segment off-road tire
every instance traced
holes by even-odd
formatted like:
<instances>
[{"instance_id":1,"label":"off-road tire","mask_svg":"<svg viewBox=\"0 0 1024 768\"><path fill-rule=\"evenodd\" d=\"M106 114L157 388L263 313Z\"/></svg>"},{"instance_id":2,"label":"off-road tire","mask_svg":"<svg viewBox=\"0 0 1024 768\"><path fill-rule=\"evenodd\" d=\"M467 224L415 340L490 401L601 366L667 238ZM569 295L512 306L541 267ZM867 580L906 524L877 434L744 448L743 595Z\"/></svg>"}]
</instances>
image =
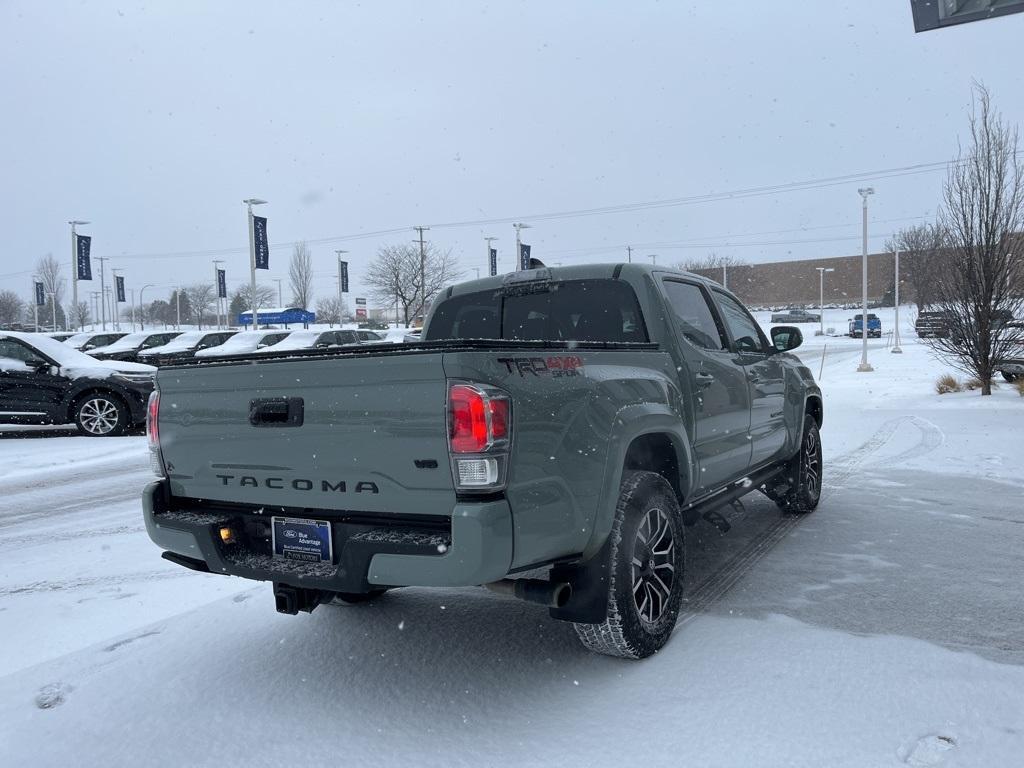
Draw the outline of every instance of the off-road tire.
<instances>
[{"instance_id":1,"label":"off-road tire","mask_svg":"<svg viewBox=\"0 0 1024 768\"><path fill-rule=\"evenodd\" d=\"M105 392L91 392L79 398L72 408L73 420L80 434L92 437L122 436L131 426L131 414L129 408L119 396Z\"/></svg>"},{"instance_id":2,"label":"off-road tire","mask_svg":"<svg viewBox=\"0 0 1024 768\"><path fill-rule=\"evenodd\" d=\"M622 482L611 534L607 618L600 624L575 623L574 627L581 642L587 649L600 654L636 659L648 657L661 649L669 639L675 626L683 594L684 558L684 530L675 493L666 479L652 471L626 472Z\"/></svg>"},{"instance_id":3,"label":"off-road tire","mask_svg":"<svg viewBox=\"0 0 1024 768\"><path fill-rule=\"evenodd\" d=\"M822 454L819 428L814 418L808 414L805 417L800 449L789 463L784 478L788 485L787 492L771 497L783 511L794 513L809 513L816 508L820 500L822 485Z\"/></svg>"}]
</instances>

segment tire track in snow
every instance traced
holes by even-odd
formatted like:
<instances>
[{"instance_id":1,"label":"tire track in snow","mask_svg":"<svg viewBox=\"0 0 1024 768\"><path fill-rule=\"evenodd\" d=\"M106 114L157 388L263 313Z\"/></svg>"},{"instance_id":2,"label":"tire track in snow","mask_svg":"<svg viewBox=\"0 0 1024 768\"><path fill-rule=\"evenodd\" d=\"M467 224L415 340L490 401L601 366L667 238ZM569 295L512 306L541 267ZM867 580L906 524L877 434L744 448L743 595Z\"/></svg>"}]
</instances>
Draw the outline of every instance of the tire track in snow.
<instances>
[{"instance_id":1,"label":"tire track in snow","mask_svg":"<svg viewBox=\"0 0 1024 768\"><path fill-rule=\"evenodd\" d=\"M692 591L684 599L684 609L680 614L677 627L684 625L716 603L736 585L744 576L807 516L799 514L784 514ZM833 460L834 469L828 482L823 484L822 500L843 489L859 468L870 462L873 456L886 446L904 424L910 423L920 430L921 438L915 446L885 460L886 464L897 463L924 455L942 445L946 436L934 423L916 416L904 416L888 420L866 441L857 448Z\"/></svg>"},{"instance_id":2,"label":"tire track in snow","mask_svg":"<svg viewBox=\"0 0 1024 768\"><path fill-rule=\"evenodd\" d=\"M122 574L75 578L62 581L40 581L6 587L0 587L0 597L32 594L46 592L71 591L99 586L104 587L112 587L128 583L150 582L181 578L191 576L195 573L184 568L179 570L146 571Z\"/></svg>"}]
</instances>

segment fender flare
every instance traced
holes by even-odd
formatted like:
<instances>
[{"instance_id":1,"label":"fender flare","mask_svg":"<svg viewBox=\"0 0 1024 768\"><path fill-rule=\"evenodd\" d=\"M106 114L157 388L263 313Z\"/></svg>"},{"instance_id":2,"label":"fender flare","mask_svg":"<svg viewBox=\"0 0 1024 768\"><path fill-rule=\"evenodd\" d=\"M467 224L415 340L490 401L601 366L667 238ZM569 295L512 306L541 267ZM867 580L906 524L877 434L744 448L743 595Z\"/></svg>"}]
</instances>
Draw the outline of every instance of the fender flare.
<instances>
[{"instance_id":1,"label":"fender flare","mask_svg":"<svg viewBox=\"0 0 1024 768\"><path fill-rule=\"evenodd\" d=\"M694 485L694 463L690 439L679 414L663 403L637 403L624 406L617 411L613 419L600 494L594 517L591 536L582 554L583 561L589 560L600 551L611 532L628 449L634 440L648 434L665 434L676 449L684 493Z\"/></svg>"}]
</instances>

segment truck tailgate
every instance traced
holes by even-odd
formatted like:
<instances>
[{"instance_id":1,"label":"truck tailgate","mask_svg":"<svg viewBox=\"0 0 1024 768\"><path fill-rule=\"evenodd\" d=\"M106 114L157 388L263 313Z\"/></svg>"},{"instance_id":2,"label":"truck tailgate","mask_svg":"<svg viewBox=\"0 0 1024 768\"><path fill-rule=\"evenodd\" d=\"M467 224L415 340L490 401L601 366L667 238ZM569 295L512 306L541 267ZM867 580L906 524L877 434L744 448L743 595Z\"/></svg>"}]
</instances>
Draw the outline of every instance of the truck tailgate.
<instances>
[{"instance_id":1,"label":"truck tailgate","mask_svg":"<svg viewBox=\"0 0 1024 768\"><path fill-rule=\"evenodd\" d=\"M450 515L455 499L447 447L446 384L441 352L394 355L283 358L163 369L158 373L160 443L173 496L267 506L268 512L281 507L377 513L401 510L406 515Z\"/></svg>"}]
</instances>

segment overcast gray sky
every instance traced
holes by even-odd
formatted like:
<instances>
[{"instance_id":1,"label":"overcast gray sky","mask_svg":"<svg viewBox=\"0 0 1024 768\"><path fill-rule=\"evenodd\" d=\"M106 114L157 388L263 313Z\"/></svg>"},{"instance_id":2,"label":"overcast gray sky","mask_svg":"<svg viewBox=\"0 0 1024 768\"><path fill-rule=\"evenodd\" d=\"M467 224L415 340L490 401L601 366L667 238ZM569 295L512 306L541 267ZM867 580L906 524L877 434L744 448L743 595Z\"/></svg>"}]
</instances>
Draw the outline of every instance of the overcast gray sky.
<instances>
[{"instance_id":1,"label":"overcast gray sky","mask_svg":"<svg viewBox=\"0 0 1024 768\"><path fill-rule=\"evenodd\" d=\"M361 294L360 272L380 244L413 238L413 224L434 225L429 238L457 254L464 269L486 268L483 235L498 236L502 272L512 268L514 234L510 223L442 227L437 224L522 217L535 226L523 238L548 263L624 259L628 242L668 263L713 250L756 261L859 253L859 187L872 182L872 248L880 248L891 230L934 215L943 174L933 170L771 194L578 217L528 218L534 215L680 198L946 161L966 128L972 78L988 84L998 108L1015 123L1024 117L1019 51L1024 14L915 35L908 0L840 2L362 2L0 2L0 6L0 89L5 107L0 125L0 286L29 296L33 263L50 252L70 264L69 218L90 219L94 256L110 256L132 286L208 280L212 258L225 258L231 286L249 278L243 197L264 197L272 250L270 278L286 276L291 241L309 240L317 273L316 295L334 294L335 248L348 249L354 293ZM393 229L393 234L352 239L352 235Z\"/></svg>"}]
</instances>

